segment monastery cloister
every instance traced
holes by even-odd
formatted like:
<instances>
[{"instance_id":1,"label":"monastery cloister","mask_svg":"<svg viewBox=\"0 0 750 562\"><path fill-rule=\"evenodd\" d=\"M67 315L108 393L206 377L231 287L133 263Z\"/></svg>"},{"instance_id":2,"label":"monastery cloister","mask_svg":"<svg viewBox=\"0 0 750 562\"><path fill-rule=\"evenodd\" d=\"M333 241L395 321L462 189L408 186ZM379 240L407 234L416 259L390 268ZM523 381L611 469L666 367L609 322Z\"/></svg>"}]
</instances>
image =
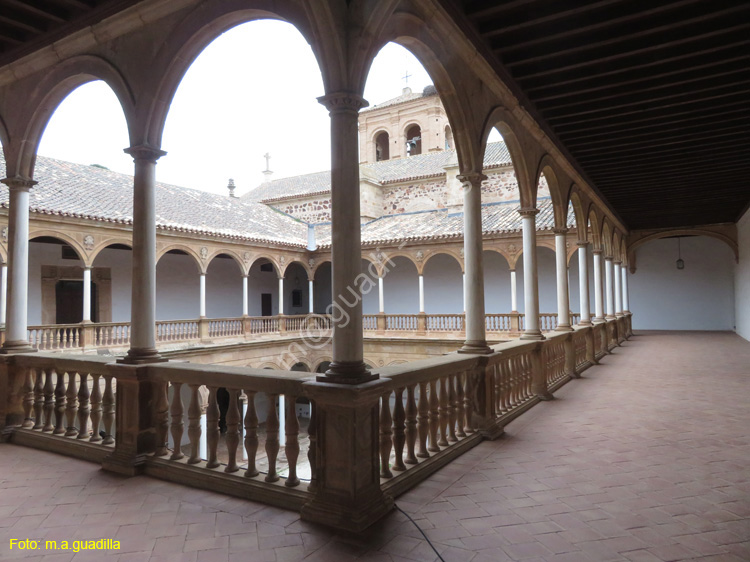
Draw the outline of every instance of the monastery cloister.
<instances>
[{"instance_id":1,"label":"monastery cloister","mask_svg":"<svg viewBox=\"0 0 750 562\"><path fill-rule=\"evenodd\" d=\"M390 513L398 496L419 493L419 484L455 468L480 442L497 440L512 421L547 407L563 386L566 397L601 370L640 352L630 307L637 249L654 241L679 236L707 236L739 262L738 271L748 272L748 214L736 223L631 230L505 78L489 62L447 3L436 0L341 2L246 0L143 0L0 68L0 130L9 200L3 237L0 316L5 318L0 361L0 427L4 441L82 459L124 476L145 475L298 512L302 519L346 532L362 532ZM202 50L221 33L239 24L268 17L292 23L308 41L318 61L325 90L319 99L331 116L330 228L278 227L278 237L226 227L225 233L165 222L157 214L157 180L165 121L181 78ZM414 52L433 79L450 126L441 125L440 144L453 143L462 207L460 234L432 241L415 233L383 242L363 240L360 151L380 160L386 153L378 137L359 139L358 119L369 68L379 49L392 40ZM69 212L45 213L30 205L31 194L43 184L37 150L50 116L69 93L90 80L103 80L116 94L126 121L134 165L132 217L106 221ZM487 232L483 225L484 154L492 129L498 130L510 155L519 196L509 229ZM746 277L737 276L737 325L742 337L750 302ZM59 293L66 281L82 281L81 310L69 310L73 293ZM271 209L257 221L287 220Z\"/></svg>"}]
</instances>

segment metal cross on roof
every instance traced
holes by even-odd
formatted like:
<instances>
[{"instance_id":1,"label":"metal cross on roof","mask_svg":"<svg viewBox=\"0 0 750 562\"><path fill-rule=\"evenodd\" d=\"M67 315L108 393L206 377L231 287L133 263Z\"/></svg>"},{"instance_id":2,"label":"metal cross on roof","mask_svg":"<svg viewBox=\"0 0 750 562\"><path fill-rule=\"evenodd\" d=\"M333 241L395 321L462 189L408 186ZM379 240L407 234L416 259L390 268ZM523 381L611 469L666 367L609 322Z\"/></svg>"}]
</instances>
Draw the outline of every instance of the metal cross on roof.
<instances>
[{"instance_id":1,"label":"metal cross on roof","mask_svg":"<svg viewBox=\"0 0 750 562\"><path fill-rule=\"evenodd\" d=\"M413 76L409 74L407 68L405 75L402 77L405 81L405 85L408 86L408 79Z\"/></svg>"},{"instance_id":2,"label":"metal cross on roof","mask_svg":"<svg viewBox=\"0 0 750 562\"><path fill-rule=\"evenodd\" d=\"M266 170L264 171L270 171L270 160L271 156L270 153L266 153L264 156L264 157L266 160Z\"/></svg>"}]
</instances>

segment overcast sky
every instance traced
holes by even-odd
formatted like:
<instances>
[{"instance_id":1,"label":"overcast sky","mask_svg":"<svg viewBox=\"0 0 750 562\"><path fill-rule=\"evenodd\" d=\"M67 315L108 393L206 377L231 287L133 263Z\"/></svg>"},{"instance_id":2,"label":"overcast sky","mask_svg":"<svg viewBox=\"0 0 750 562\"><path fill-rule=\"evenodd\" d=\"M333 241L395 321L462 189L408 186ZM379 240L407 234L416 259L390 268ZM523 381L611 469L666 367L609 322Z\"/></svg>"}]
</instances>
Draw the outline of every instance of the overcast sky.
<instances>
[{"instance_id":1,"label":"overcast sky","mask_svg":"<svg viewBox=\"0 0 750 562\"><path fill-rule=\"evenodd\" d=\"M157 180L225 195L228 178L234 178L240 195L262 183L266 151L271 154L270 166L277 178L330 169L330 138L328 113L315 99L324 94L322 80L313 51L292 25L266 19L237 26L212 42L188 70L175 96L167 119L162 146L169 153L158 162ZM80 87L64 100L52 117L42 139L38 154L84 164L99 164L116 171L133 174L132 159L121 151L129 145L125 122L117 99L103 82L94 82ZM400 95L405 83L403 77L407 71L410 75L408 86L419 92L432 81L416 58L399 45L389 44L379 53L372 66L364 95L372 106Z\"/></svg>"}]
</instances>

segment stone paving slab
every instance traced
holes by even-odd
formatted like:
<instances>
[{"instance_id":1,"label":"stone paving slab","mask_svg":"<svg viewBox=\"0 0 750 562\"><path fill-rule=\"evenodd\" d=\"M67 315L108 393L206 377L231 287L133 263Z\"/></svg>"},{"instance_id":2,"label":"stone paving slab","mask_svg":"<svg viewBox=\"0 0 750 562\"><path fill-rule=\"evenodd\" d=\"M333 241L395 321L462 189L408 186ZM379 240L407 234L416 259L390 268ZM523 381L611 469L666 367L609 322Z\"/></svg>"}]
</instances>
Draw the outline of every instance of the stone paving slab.
<instances>
[{"instance_id":1,"label":"stone paving slab","mask_svg":"<svg viewBox=\"0 0 750 562\"><path fill-rule=\"evenodd\" d=\"M750 343L729 333L643 332L557 392L555 401L540 404L509 425L502 439L481 444L396 501L417 522L447 562L637 562L695 560L710 562L750 561ZM101 471L95 464L9 444L0 444L0 560L49 561L228 561L277 562L309 561L428 562L438 559L418 530L397 510L360 537L346 537L300 519L295 513L146 477L124 478ZM120 551L74 552L46 550L43 542L36 551L9 550L9 539L41 540L117 539L121 545Z\"/></svg>"}]
</instances>

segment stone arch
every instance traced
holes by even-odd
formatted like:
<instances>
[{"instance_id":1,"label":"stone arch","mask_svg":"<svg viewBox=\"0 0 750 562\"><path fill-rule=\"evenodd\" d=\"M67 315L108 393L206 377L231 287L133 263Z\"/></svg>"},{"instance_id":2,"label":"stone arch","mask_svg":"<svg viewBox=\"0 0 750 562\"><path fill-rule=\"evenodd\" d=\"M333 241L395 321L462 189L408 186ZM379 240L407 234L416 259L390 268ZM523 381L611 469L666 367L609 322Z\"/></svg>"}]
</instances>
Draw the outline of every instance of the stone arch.
<instances>
[{"instance_id":1,"label":"stone arch","mask_svg":"<svg viewBox=\"0 0 750 562\"><path fill-rule=\"evenodd\" d=\"M3 149L10 146L10 135L7 127L4 120L0 114L0 145L2 145Z\"/></svg>"},{"instance_id":2,"label":"stone arch","mask_svg":"<svg viewBox=\"0 0 750 562\"><path fill-rule=\"evenodd\" d=\"M89 258L93 264L99 254L105 249L113 245L119 245L128 246L132 251L132 239L123 237L121 238L116 237L114 238L108 238L102 241L98 244L91 250Z\"/></svg>"},{"instance_id":3,"label":"stone arch","mask_svg":"<svg viewBox=\"0 0 750 562\"><path fill-rule=\"evenodd\" d=\"M363 91L372 61L380 50L389 42L395 42L408 50L418 59L432 79L445 110L453 133L459 166L461 173L482 172L483 155L480 151L479 135L475 133L466 109L471 107L464 87L457 89L456 84L462 80L462 64L456 57L454 52L448 51L442 34L443 30L432 14L421 15L416 13L398 12L383 20L376 39L363 49L354 63L354 83L357 91ZM453 68L447 68L452 64Z\"/></svg>"},{"instance_id":4,"label":"stone arch","mask_svg":"<svg viewBox=\"0 0 750 562\"><path fill-rule=\"evenodd\" d=\"M423 265L418 262L413 254L405 251L398 251L394 252L384 252L384 259L379 264L379 270L381 274L386 273L394 266L389 265L389 260L392 260L397 257L403 257L413 264L419 274L421 274Z\"/></svg>"},{"instance_id":5,"label":"stone arch","mask_svg":"<svg viewBox=\"0 0 750 562\"><path fill-rule=\"evenodd\" d=\"M497 107L491 110L485 121L482 137L482 154L485 150L488 138L492 128L496 128L502 137L508 149L518 184L521 207L526 208L533 208L536 204L536 191L531 175L529 163L526 156L527 152L523 147L520 140L515 131L515 121L509 111L503 107Z\"/></svg>"},{"instance_id":6,"label":"stone arch","mask_svg":"<svg viewBox=\"0 0 750 562\"><path fill-rule=\"evenodd\" d=\"M576 225L577 237L578 241L588 241L588 217L585 211L584 203L581 198L577 185L573 184L571 187L570 200L574 212Z\"/></svg>"},{"instance_id":7,"label":"stone arch","mask_svg":"<svg viewBox=\"0 0 750 562\"><path fill-rule=\"evenodd\" d=\"M118 69L101 57L90 55L80 55L68 59L60 63L47 72L35 90L41 92L39 99L30 100L28 113L20 117L19 122L27 124L20 146L14 148L19 153L10 155L6 163L11 174L32 178L38 146L42 135L52 115L67 96L84 83L100 80L104 82L110 87L120 103L125 118L131 145L133 141L133 133L132 126L135 110L134 96L129 85Z\"/></svg>"},{"instance_id":8,"label":"stone arch","mask_svg":"<svg viewBox=\"0 0 750 562\"><path fill-rule=\"evenodd\" d=\"M566 182L564 176L555 163L549 154L545 154L539 162L537 169L533 190L534 202L536 200L540 178L544 175L548 186L553 206L554 224L556 228L567 228L568 202L568 190L565 186Z\"/></svg>"},{"instance_id":9,"label":"stone arch","mask_svg":"<svg viewBox=\"0 0 750 562\"><path fill-rule=\"evenodd\" d=\"M421 155L423 146L422 141L422 124L414 120L410 120L403 128L403 137L407 143L405 149L406 153L405 156Z\"/></svg>"},{"instance_id":10,"label":"stone arch","mask_svg":"<svg viewBox=\"0 0 750 562\"><path fill-rule=\"evenodd\" d=\"M221 255L225 255L231 257L238 267L242 276L247 274L244 263L241 257L236 251L232 250L225 249L221 249L213 253L206 261L205 266L206 272L214 260L214 259Z\"/></svg>"},{"instance_id":11,"label":"stone arch","mask_svg":"<svg viewBox=\"0 0 750 562\"><path fill-rule=\"evenodd\" d=\"M362 255L361 258L364 261L366 261L375 268L378 276L382 275L383 269L382 264L380 264L373 258L366 255ZM369 265L368 268L369 270Z\"/></svg>"},{"instance_id":12,"label":"stone arch","mask_svg":"<svg viewBox=\"0 0 750 562\"><path fill-rule=\"evenodd\" d=\"M291 265L295 263L301 266L304 270L308 276L308 280L312 278L312 272L308 264L304 263L301 259L292 259L285 264L281 269L281 276L286 276L286 271Z\"/></svg>"},{"instance_id":13,"label":"stone arch","mask_svg":"<svg viewBox=\"0 0 750 562\"><path fill-rule=\"evenodd\" d=\"M321 373L328 369L332 360L332 356L322 356L318 361L313 372Z\"/></svg>"},{"instance_id":14,"label":"stone arch","mask_svg":"<svg viewBox=\"0 0 750 562\"><path fill-rule=\"evenodd\" d=\"M256 256L248 263L247 271L249 272L255 264L257 262L260 260L266 260L271 263L278 278L281 276L281 267L279 263L273 258L264 254L260 255Z\"/></svg>"},{"instance_id":15,"label":"stone arch","mask_svg":"<svg viewBox=\"0 0 750 562\"><path fill-rule=\"evenodd\" d=\"M515 259L513 259L501 248L497 247L485 246L482 251L490 251L498 254L502 256L505 260L509 267L511 266L511 262L515 263Z\"/></svg>"},{"instance_id":16,"label":"stone arch","mask_svg":"<svg viewBox=\"0 0 750 562\"><path fill-rule=\"evenodd\" d=\"M394 366L404 364L408 362L405 360L394 360L387 364L387 366Z\"/></svg>"},{"instance_id":17,"label":"stone arch","mask_svg":"<svg viewBox=\"0 0 750 562\"><path fill-rule=\"evenodd\" d=\"M603 221L601 233L601 242L605 257L613 257L612 234L613 236L612 228L609 223L608 219L605 217Z\"/></svg>"},{"instance_id":18,"label":"stone arch","mask_svg":"<svg viewBox=\"0 0 750 562\"><path fill-rule=\"evenodd\" d=\"M193 247L182 244L171 244L157 250L156 259L156 266L162 257L171 251L175 250L188 255L192 257L199 272L202 273L206 273L207 264L204 265L203 261Z\"/></svg>"},{"instance_id":19,"label":"stone arch","mask_svg":"<svg viewBox=\"0 0 750 562\"><path fill-rule=\"evenodd\" d=\"M268 361L262 363L258 366L254 368L256 368L262 370L280 370L281 367L276 363Z\"/></svg>"},{"instance_id":20,"label":"stone arch","mask_svg":"<svg viewBox=\"0 0 750 562\"><path fill-rule=\"evenodd\" d=\"M623 236L621 240L620 247L620 255L622 262L622 267L627 267L628 263L629 263L627 249L626 238Z\"/></svg>"},{"instance_id":21,"label":"stone arch","mask_svg":"<svg viewBox=\"0 0 750 562\"><path fill-rule=\"evenodd\" d=\"M457 253L452 250L448 249L439 249L431 252L425 256L424 261L420 264L416 264L419 274L422 275L425 268L430 259L438 255L443 254L447 255L455 259L463 274L465 271L464 266L464 262L461 256Z\"/></svg>"},{"instance_id":22,"label":"stone arch","mask_svg":"<svg viewBox=\"0 0 750 562\"><path fill-rule=\"evenodd\" d=\"M327 263L332 265L332 263L331 259L325 259L316 263L310 272L311 276L311 279L314 280L317 272L320 267Z\"/></svg>"},{"instance_id":23,"label":"stone arch","mask_svg":"<svg viewBox=\"0 0 750 562\"><path fill-rule=\"evenodd\" d=\"M381 161L385 161L390 159L390 148L391 132L385 127L379 127L372 136L371 141L374 151L372 161L376 162Z\"/></svg>"},{"instance_id":24,"label":"stone arch","mask_svg":"<svg viewBox=\"0 0 750 562\"><path fill-rule=\"evenodd\" d=\"M64 232L59 231L42 229L30 231L28 240L33 241L34 239L44 237L57 239L63 242L72 248L76 253L85 266L89 266L93 263L93 259L88 254L88 253L75 238Z\"/></svg>"},{"instance_id":25,"label":"stone arch","mask_svg":"<svg viewBox=\"0 0 750 562\"><path fill-rule=\"evenodd\" d=\"M248 8L246 0L228 0L221 3L200 3L183 19L162 43L163 47L155 56L153 64L156 81L149 89L154 92L153 102L139 121L142 130L138 132L149 145L160 147L169 109L178 87L189 68L206 47L223 33L239 25L262 19L273 19L287 22L294 26L311 46L325 83L326 79L325 65L321 65L316 38L312 32L306 11L301 4L290 2L277 2L273 0L255 0L253 8ZM335 29L332 24L329 29Z\"/></svg>"},{"instance_id":26,"label":"stone arch","mask_svg":"<svg viewBox=\"0 0 750 562\"><path fill-rule=\"evenodd\" d=\"M622 261L622 257L620 255L621 243L621 237L619 231L615 228L612 237L612 254L614 261Z\"/></svg>"},{"instance_id":27,"label":"stone arch","mask_svg":"<svg viewBox=\"0 0 750 562\"><path fill-rule=\"evenodd\" d=\"M627 245L623 237L622 245L627 248L626 253L628 263L631 267L635 266L635 251L641 246L647 243L658 239L679 236L705 236L717 239L729 246L735 256L735 260L739 261L739 251L737 242L726 236L718 232L697 228L691 228L687 229L675 229L658 232L644 237L636 241L629 245Z\"/></svg>"},{"instance_id":28,"label":"stone arch","mask_svg":"<svg viewBox=\"0 0 750 562\"><path fill-rule=\"evenodd\" d=\"M595 207L592 205L589 210L588 215L589 225L589 229L591 237L592 247L593 250L603 250L601 234L601 221L598 213Z\"/></svg>"}]
</instances>

